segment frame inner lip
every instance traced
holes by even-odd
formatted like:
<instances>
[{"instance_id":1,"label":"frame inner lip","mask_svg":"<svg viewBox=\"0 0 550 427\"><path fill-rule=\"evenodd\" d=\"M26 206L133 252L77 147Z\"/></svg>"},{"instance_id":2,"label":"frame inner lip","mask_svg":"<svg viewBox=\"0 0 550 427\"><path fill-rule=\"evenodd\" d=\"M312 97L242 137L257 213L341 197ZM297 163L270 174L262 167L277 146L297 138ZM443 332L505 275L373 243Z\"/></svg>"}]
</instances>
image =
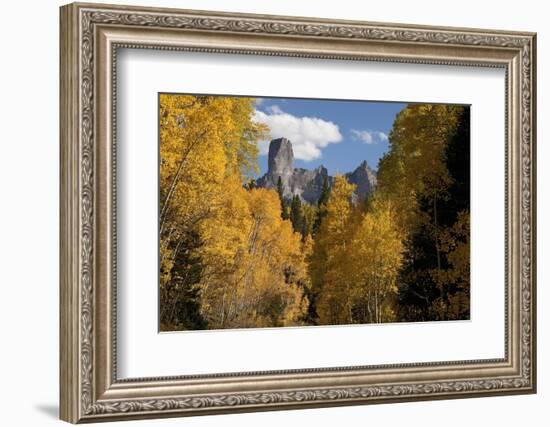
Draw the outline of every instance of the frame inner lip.
<instances>
[{"instance_id":1,"label":"frame inner lip","mask_svg":"<svg viewBox=\"0 0 550 427\"><path fill-rule=\"evenodd\" d=\"M111 382L118 384L139 383L149 383L153 381L177 381L183 383L194 380L278 376L289 376L305 374L334 374L345 375L349 373L353 374L357 371L369 372L378 369L396 369L454 367L467 369L478 365L485 366L497 364L502 366L509 363L508 341L509 319L505 314L505 327L504 358L498 358L403 363L393 364L361 365L327 367L323 368L306 368L258 371L224 372L209 374L178 375L147 377L117 378L117 344L116 271L114 267L112 276L113 284L113 301L115 301L111 315L113 319L112 336L112 362L113 369ZM323 55L303 53L279 52L276 56L325 59L339 59L355 61L378 62L392 62L422 65L449 65L471 67L505 68L505 82L509 79L509 63L481 62L442 61L427 59L421 59L417 60L409 58L395 61L390 58L368 57L342 57L330 54ZM116 106L117 100L116 87L117 75L116 71L117 53L119 48L157 50L165 50L167 46L150 43L131 43L116 39L110 40L111 51L112 109L113 113L112 128L112 152L116 153ZM237 54L262 55L272 56L271 51L266 51L254 49L229 49L217 47L205 48L198 48L186 45L180 46L170 45L168 49L173 51ZM112 185L113 199L113 228L112 241L116 243L116 199L117 187L115 178ZM508 275L505 274L505 306L508 307ZM506 190L505 205L505 225L507 221L509 206L508 194ZM508 84L505 84L505 108L508 112ZM113 154L112 168L116 172L116 155ZM508 168L505 166L505 184L507 187ZM508 163L508 150L505 150L505 162ZM508 242L505 238L505 252L508 253ZM508 270L508 258L506 255L505 270ZM113 250L116 265L116 245ZM508 139L507 129L504 137Z\"/></svg>"}]
</instances>

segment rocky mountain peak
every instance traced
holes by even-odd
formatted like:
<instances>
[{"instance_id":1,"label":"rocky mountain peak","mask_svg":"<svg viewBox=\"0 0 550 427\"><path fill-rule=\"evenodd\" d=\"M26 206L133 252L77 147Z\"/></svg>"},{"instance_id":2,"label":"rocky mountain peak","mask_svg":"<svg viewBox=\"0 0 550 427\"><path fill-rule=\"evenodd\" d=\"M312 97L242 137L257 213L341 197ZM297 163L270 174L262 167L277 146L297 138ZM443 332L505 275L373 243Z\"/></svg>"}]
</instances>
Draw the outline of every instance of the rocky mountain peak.
<instances>
[{"instance_id":1,"label":"rocky mountain peak","mask_svg":"<svg viewBox=\"0 0 550 427\"><path fill-rule=\"evenodd\" d=\"M268 170L266 174L257 180L258 187L275 188L280 177L283 187L283 195L286 200L298 195L304 201L313 204L317 203L321 194L325 178L331 187L334 182L334 178L328 174L327 169L322 165L312 170L300 168L294 168L294 156L291 141L286 138L278 138L271 141L268 154ZM349 182L356 185L356 190L352 200L356 201L362 200L376 187L376 174L364 160L354 171L344 175Z\"/></svg>"},{"instance_id":2,"label":"rocky mountain peak","mask_svg":"<svg viewBox=\"0 0 550 427\"><path fill-rule=\"evenodd\" d=\"M377 183L377 179L376 174L369 166L365 159L354 171L345 175L349 182L356 185L356 189L355 194L360 199L364 199L369 193L373 191Z\"/></svg>"},{"instance_id":3,"label":"rocky mountain peak","mask_svg":"<svg viewBox=\"0 0 550 427\"><path fill-rule=\"evenodd\" d=\"M294 156L291 142L285 137L272 140L269 147L268 158L268 174L282 176L280 177L292 175L294 168Z\"/></svg>"}]
</instances>

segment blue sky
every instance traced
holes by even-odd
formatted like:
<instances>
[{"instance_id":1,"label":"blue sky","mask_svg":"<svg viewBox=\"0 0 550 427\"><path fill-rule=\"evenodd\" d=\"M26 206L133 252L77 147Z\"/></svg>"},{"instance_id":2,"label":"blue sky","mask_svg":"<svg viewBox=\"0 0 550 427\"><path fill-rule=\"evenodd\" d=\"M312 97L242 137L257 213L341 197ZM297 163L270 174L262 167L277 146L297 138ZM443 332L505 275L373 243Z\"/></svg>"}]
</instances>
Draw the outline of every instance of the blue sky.
<instances>
[{"instance_id":1,"label":"blue sky","mask_svg":"<svg viewBox=\"0 0 550 427\"><path fill-rule=\"evenodd\" d=\"M313 169L321 164L325 166L331 175L353 171L365 159L373 169L377 169L378 161L388 149L387 136L391 129L397 113L404 108L407 104L388 102L327 100L278 98L258 98L256 108L256 120L263 122L270 128L271 138L286 137L292 141L295 157L295 167ZM259 165L263 176L267 169L267 152L269 141L261 141L260 147Z\"/></svg>"}]
</instances>

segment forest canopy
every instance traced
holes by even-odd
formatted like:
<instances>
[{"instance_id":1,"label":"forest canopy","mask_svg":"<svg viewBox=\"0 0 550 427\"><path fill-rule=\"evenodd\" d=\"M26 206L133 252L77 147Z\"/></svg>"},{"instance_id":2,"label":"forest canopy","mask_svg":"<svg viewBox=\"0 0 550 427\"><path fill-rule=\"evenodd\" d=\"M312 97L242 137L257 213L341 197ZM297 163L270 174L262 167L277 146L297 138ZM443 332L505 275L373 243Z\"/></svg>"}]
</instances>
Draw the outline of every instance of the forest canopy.
<instances>
[{"instance_id":1,"label":"forest canopy","mask_svg":"<svg viewBox=\"0 0 550 427\"><path fill-rule=\"evenodd\" d=\"M254 120L255 103L254 98L161 94L159 115L160 137L159 275L160 297L160 325L162 331L208 329L295 326L468 319L470 302L469 221L469 107L410 103L398 114L388 137L389 149L378 164L378 185L364 201L353 198L355 187L343 174L323 183L320 198L314 203L306 203L297 195L285 197L281 179L274 188L261 188L250 177L258 173L258 143L268 138L269 128Z\"/></svg>"}]
</instances>

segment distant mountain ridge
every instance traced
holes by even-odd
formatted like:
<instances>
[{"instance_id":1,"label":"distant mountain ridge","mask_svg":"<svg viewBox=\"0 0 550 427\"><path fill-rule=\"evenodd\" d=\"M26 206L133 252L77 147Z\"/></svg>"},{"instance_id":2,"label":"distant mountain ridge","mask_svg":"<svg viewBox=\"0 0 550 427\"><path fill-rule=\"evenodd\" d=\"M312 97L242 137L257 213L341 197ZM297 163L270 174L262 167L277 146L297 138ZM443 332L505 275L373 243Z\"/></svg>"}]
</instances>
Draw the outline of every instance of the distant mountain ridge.
<instances>
[{"instance_id":1,"label":"distant mountain ridge","mask_svg":"<svg viewBox=\"0 0 550 427\"><path fill-rule=\"evenodd\" d=\"M322 165L312 170L301 168L294 168L294 156L291 141L286 138L277 138L270 141L268 156L268 172L257 180L257 186L264 188L277 188L277 183L280 176L283 189L283 198L290 200L297 194L302 201L312 204L317 203L322 192L323 184L326 178L330 188L334 183L334 177L330 176L326 168ZM369 166L365 159L355 170L344 174L349 183L356 185L356 189L353 196L354 201L364 200L374 189L377 184L376 174Z\"/></svg>"}]
</instances>

